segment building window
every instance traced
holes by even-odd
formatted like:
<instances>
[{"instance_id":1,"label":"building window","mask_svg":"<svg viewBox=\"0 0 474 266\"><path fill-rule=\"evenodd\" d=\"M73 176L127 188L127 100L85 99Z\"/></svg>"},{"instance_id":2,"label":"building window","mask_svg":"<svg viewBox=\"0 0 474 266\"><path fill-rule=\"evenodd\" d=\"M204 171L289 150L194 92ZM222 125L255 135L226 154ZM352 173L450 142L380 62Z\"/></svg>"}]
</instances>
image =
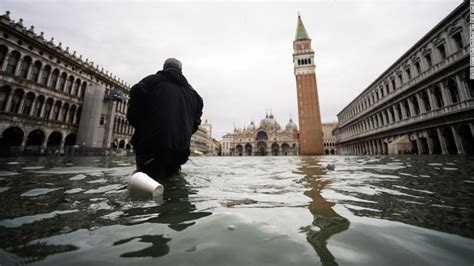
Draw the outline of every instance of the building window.
<instances>
[{"instance_id":1,"label":"building window","mask_svg":"<svg viewBox=\"0 0 474 266\"><path fill-rule=\"evenodd\" d=\"M435 86L434 91L434 95L436 99L437 107L438 108L440 108L444 106L444 105L441 89L439 86Z\"/></svg>"},{"instance_id":2,"label":"building window","mask_svg":"<svg viewBox=\"0 0 474 266\"><path fill-rule=\"evenodd\" d=\"M3 63L5 59L8 52L8 50L6 46L0 45L0 66L4 64Z\"/></svg>"},{"instance_id":3,"label":"building window","mask_svg":"<svg viewBox=\"0 0 474 266\"><path fill-rule=\"evenodd\" d=\"M445 45L443 44L442 44L438 46L437 49L439 53L441 59L445 59L446 57Z\"/></svg>"},{"instance_id":4,"label":"building window","mask_svg":"<svg viewBox=\"0 0 474 266\"><path fill-rule=\"evenodd\" d=\"M451 97L452 103L456 103L459 102L459 92L456 83L453 79L451 79L448 81L447 88L449 92Z\"/></svg>"},{"instance_id":5,"label":"building window","mask_svg":"<svg viewBox=\"0 0 474 266\"><path fill-rule=\"evenodd\" d=\"M17 51L13 51L10 55L8 59L7 65L6 68L6 72L13 75L16 69L18 62L20 58L20 53Z\"/></svg>"},{"instance_id":6,"label":"building window","mask_svg":"<svg viewBox=\"0 0 474 266\"><path fill-rule=\"evenodd\" d=\"M59 70L57 69L55 69L52 74L51 79L51 83L50 85L52 89L56 89L56 87L59 75Z\"/></svg>"},{"instance_id":7,"label":"building window","mask_svg":"<svg viewBox=\"0 0 474 266\"><path fill-rule=\"evenodd\" d=\"M464 46L461 34L460 33L460 32L457 33L452 36L452 38L455 44L457 49L462 49Z\"/></svg>"},{"instance_id":8,"label":"building window","mask_svg":"<svg viewBox=\"0 0 474 266\"><path fill-rule=\"evenodd\" d=\"M34 117L40 117L40 112L44 102L44 98L41 96L36 100L33 114Z\"/></svg>"},{"instance_id":9,"label":"building window","mask_svg":"<svg viewBox=\"0 0 474 266\"><path fill-rule=\"evenodd\" d=\"M28 93L24 101L23 106L22 114L27 115L30 113L32 106L34 98L34 94L30 93Z\"/></svg>"},{"instance_id":10,"label":"building window","mask_svg":"<svg viewBox=\"0 0 474 266\"><path fill-rule=\"evenodd\" d=\"M72 76L70 76L68 80L67 85L66 92L70 94L72 94L73 90L71 89L73 89L74 81L74 77Z\"/></svg>"},{"instance_id":11,"label":"building window","mask_svg":"<svg viewBox=\"0 0 474 266\"><path fill-rule=\"evenodd\" d=\"M60 108L61 104L60 102L57 102L54 107L53 110L53 120L59 121Z\"/></svg>"},{"instance_id":12,"label":"building window","mask_svg":"<svg viewBox=\"0 0 474 266\"><path fill-rule=\"evenodd\" d=\"M20 71L19 76L25 79L27 78L28 71L32 60L31 59L31 58L27 56L28 57L24 57L20 65Z\"/></svg>"},{"instance_id":13,"label":"building window","mask_svg":"<svg viewBox=\"0 0 474 266\"><path fill-rule=\"evenodd\" d=\"M412 76L411 78L411 71L408 67L406 70L406 72L408 80L411 80Z\"/></svg>"},{"instance_id":14,"label":"building window","mask_svg":"<svg viewBox=\"0 0 474 266\"><path fill-rule=\"evenodd\" d=\"M42 72L41 81L40 79L40 84L44 85L45 87L47 84L47 82L49 78L51 71L51 67L48 65L46 65Z\"/></svg>"},{"instance_id":15,"label":"building window","mask_svg":"<svg viewBox=\"0 0 474 266\"><path fill-rule=\"evenodd\" d=\"M51 113L53 102L53 100L52 99L48 99L45 106L44 116L42 116L46 119L49 119Z\"/></svg>"},{"instance_id":16,"label":"building window","mask_svg":"<svg viewBox=\"0 0 474 266\"><path fill-rule=\"evenodd\" d=\"M5 108L6 102L10 93L9 89L4 87L0 89L0 111L3 111Z\"/></svg>"},{"instance_id":17,"label":"building window","mask_svg":"<svg viewBox=\"0 0 474 266\"><path fill-rule=\"evenodd\" d=\"M392 87L393 92L396 88L395 84L395 80L393 78L391 81Z\"/></svg>"},{"instance_id":18,"label":"building window","mask_svg":"<svg viewBox=\"0 0 474 266\"><path fill-rule=\"evenodd\" d=\"M418 115L420 112L420 110L417 98L415 95L413 98L412 96L412 101L414 108L415 115Z\"/></svg>"},{"instance_id":19,"label":"building window","mask_svg":"<svg viewBox=\"0 0 474 266\"><path fill-rule=\"evenodd\" d=\"M16 90L14 94L11 101L10 109L9 111L13 113L18 113L19 109L20 101L23 95L23 91L19 90Z\"/></svg>"},{"instance_id":20,"label":"building window","mask_svg":"<svg viewBox=\"0 0 474 266\"><path fill-rule=\"evenodd\" d=\"M41 68L41 62L37 61L36 61L33 66L31 72L31 80L35 82L39 81L38 80L39 73Z\"/></svg>"},{"instance_id":21,"label":"building window","mask_svg":"<svg viewBox=\"0 0 474 266\"><path fill-rule=\"evenodd\" d=\"M425 59L427 63L428 68L432 67L432 61L431 54L429 53L425 55Z\"/></svg>"},{"instance_id":22,"label":"building window","mask_svg":"<svg viewBox=\"0 0 474 266\"><path fill-rule=\"evenodd\" d=\"M58 89L61 91L65 90L64 89L67 76L66 73L64 73L60 76L59 80Z\"/></svg>"},{"instance_id":23,"label":"building window","mask_svg":"<svg viewBox=\"0 0 474 266\"><path fill-rule=\"evenodd\" d=\"M417 71L417 74L420 75L421 73L421 67L419 62L415 62L414 64Z\"/></svg>"}]
</instances>

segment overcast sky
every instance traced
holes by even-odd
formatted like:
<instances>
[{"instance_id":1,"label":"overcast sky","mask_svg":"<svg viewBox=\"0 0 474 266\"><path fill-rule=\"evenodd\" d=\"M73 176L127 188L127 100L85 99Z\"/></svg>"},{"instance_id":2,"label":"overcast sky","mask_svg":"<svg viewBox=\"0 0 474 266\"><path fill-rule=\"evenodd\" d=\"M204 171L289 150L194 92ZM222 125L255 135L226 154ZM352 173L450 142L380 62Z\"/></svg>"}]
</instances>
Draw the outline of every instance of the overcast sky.
<instances>
[{"instance_id":1,"label":"overcast sky","mask_svg":"<svg viewBox=\"0 0 474 266\"><path fill-rule=\"evenodd\" d=\"M25 26L34 25L37 32L43 31L47 40L54 36L55 42L59 42L110 71L131 84L160 69L166 57L175 57L183 61L183 74L204 99L204 117L213 125L213 136L219 139L227 132L232 131L234 122L237 127L247 126L253 118L257 124L270 108L278 122L284 127L291 115L297 123L296 90L292 59L292 44L295 34L298 10L310 37L315 54L316 72L322 118L323 122L335 121L340 111L418 40L461 3L461 0L431 1L342 1L268 2L181 2L177 3L149 1L86 1L0 0L1 9L11 11L11 18L17 20L23 17Z\"/></svg>"}]
</instances>

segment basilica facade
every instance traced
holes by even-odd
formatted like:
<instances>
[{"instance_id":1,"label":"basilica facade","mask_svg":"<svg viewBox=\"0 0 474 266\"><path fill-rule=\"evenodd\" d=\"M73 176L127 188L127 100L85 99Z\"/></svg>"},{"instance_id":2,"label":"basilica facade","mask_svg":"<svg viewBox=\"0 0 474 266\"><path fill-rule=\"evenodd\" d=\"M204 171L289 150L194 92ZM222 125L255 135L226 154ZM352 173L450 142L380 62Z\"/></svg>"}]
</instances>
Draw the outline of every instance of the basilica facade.
<instances>
[{"instance_id":1,"label":"basilica facade","mask_svg":"<svg viewBox=\"0 0 474 266\"><path fill-rule=\"evenodd\" d=\"M290 119L285 128L281 127L272 114L267 114L265 118L261 120L259 125L257 125L252 121L249 126L242 128L235 128L234 131L223 136L222 141L222 156L265 156L269 155L274 156L279 156L298 155L298 147L299 143L298 139L299 133L298 129L295 123Z\"/></svg>"}]
</instances>

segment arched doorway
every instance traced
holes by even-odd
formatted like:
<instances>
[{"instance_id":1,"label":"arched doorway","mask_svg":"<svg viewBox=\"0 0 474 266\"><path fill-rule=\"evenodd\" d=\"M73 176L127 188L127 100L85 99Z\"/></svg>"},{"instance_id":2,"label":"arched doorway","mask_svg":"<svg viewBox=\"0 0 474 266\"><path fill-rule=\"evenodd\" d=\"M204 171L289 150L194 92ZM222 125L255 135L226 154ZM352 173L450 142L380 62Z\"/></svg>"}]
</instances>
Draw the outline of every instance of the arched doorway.
<instances>
[{"instance_id":1,"label":"arched doorway","mask_svg":"<svg viewBox=\"0 0 474 266\"><path fill-rule=\"evenodd\" d=\"M61 152L59 151L62 139L62 137L61 133L56 131L57 132L53 132L49 135L47 145L47 150L50 152L54 153Z\"/></svg>"},{"instance_id":2,"label":"arched doorway","mask_svg":"<svg viewBox=\"0 0 474 266\"><path fill-rule=\"evenodd\" d=\"M420 153L423 154L427 154L429 153L428 148L428 143L426 137L420 137L419 140L421 144L421 149Z\"/></svg>"},{"instance_id":3,"label":"arched doorway","mask_svg":"<svg viewBox=\"0 0 474 266\"><path fill-rule=\"evenodd\" d=\"M119 143L119 146L117 146L121 149L125 148L125 140L121 140Z\"/></svg>"},{"instance_id":4,"label":"arched doorway","mask_svg":"<svg viewBox=\"0 0 474 266\"><path fill-rule=\"evenodd\" d=\"M271 147L273 157L274 156L278 156L279 154L280 149L278 144L277 143L273 143Z\"/></svg>"},{"instance_id":5,"label":"arched doorway","mask_svg":"<svg viewBox=\"0 0 474 266\"><path fill-rule=\"evenodd\" d=\"M236 152L238 156L242 156L243 154L243 149L242 145L237 145L236 148Z\"/></svg>"},{"instance_id":6,"label":"arched doorway","mask_svg":"<svg viewBox=\"0 0 474 266\"><path fill-rule=\"evenodd\" d=\"M113 139L115 140L111 143L111 147L115 149L116 148L118 147L119 141L117 139Z\"/></svg>"},{"instance_id":7,"label":"arched doorway","mask_svg":"<svg viewBox=\"0 0 474 266\"><path fill-rule=\"evenodd\" d=\"M417 144L416 140L410 140L411 146L410 154L417 154L419 153Z\"/></svg>"},{"instance_id":8,"label":"arched doorway","mask_svg":"<svg viewBox=\"0 0 474 266\"><path fill-rule=\"evenodd\" d=\"M431 130L428 135L432 143L432 154L441 154L441 148L438 134L436 130Z\"/></svg>"},{"instance_id":9,"label":"arched doorway","mask_svg":"<svg viewBox=\"0 0 474 266\"><path fill-rule=\"evenodd\" d=\"M330 152L331 155L335 155L335 153L334 149L331 149Z\"/></svg>"},{"instance_id":10,"label":"arched doorway","mask_svg":"<svg viewBox=\"0 0 474 266\"><path fill-rule=\"evenodd\" d=\"M126 149L128 150L132 149L132 145L129 143L126 144Z\"/></svg>"},{"instance_id":11,"label":"arched doorway","mask_svg":"<svg viewBox=\"0 0 474 266\"><path fill-rule=\"evenodd\" d=\"M327 149L325 149L325 154L328 155L329 155L329 150Z\"/></svg>"},{"instance_id":12,"label":"arched doorway","mask_svg":"<svg viewBox=\"0 0 474 266\"><path fill-rule=\"evenodd\" d=\"M252 156L252 145L248 143L248 144L245 145L245 151L247 156Z\"/></svg>"},{"instance_id":13,"label":"arched doorway","mask_svg":"<svg viewBox=\"0 0 474 266\"><path fill-rule=\"evenodd\" d=\"M76 145L76 134L72 133L71 133L67 135L65 139L65 144L63 145L68 146L72 146Z\"/></svg>"},{"instance_id":14,"label":"arched doorway","mask_svg":"<svg viewBox=\"0 0 474 266\"><path fill-rule=\"evenodd\" d=\"M266 156L267 154L267 146L265 142L261 141L257 143L257 155L262 156Z\"/></svg>"},{"instance_id":15,"label":"arched doorway","mask_svg":"<svg viewBox=\"0 0 474 266\"><path fill-rule=\"evenodd\" d=\"M444 128L442 133L445 141L446 143L446 147L449 154L457 154L457 149L454 138L451 128Z\"/></svg>"},{"instance_id":16,"label":"arched doorway","mask_svg":"<svg viewBox=\"0 0 474 266\"><path fill-rule=\"evenodd\" d=\"M13 155L17 154L21 151L21 147L22 141L24 137L24 133L22 129L18 127L11 127L7 129L2 133L2 137L0 139L0 154L5 155Z\"/></svg>"},{"instance_id":17,"label":"arched doorway","mask_svg":"<svg viewBox=\"0 0 474 266\"><path fill-rule=\"evenodd\" d=\"M461 139L462 145L466 154L474 154L474 138L472 133L468 125L463 124L459 126L458 131Z\"/></svg>"},{"instance_id":18,"label":"arched doorway","mask_svg":"<svg viewBox=\"0 0 474 266\"><path fill-rule=\"evenodd\" d=\"M282 147L282 155L286 155L285 156L289 155L290 151L290 147L287 143L283 143L281 149Z\"/></svg>"},{"instance_id":19,"label":"arched doorway","mask_svg":"<svg viewBox=\"0 0 474 266\"><path fill-rule=\"evenodd\" d=\"M27 139L25 146L25 153L37 153L41 151L41 147L43 144L45 140L45 135L42 130L36 129L38 130L34 130L28 134Z\"/></svg>"}]
</instances>

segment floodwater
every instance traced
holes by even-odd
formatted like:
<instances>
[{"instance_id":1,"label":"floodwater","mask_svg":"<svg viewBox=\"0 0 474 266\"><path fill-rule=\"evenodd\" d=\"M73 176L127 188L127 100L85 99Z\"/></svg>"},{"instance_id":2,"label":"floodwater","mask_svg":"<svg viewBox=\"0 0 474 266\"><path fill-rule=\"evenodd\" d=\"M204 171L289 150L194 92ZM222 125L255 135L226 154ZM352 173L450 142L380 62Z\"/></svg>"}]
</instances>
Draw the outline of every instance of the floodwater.
<instances>
[{"instance_id":1,"label":"floodwater","mask_svg":"<svg viewBox=\"0 0 474 266\"><path fill-rule=\"evenodd\" d=\"M36 263L48 265L159 264L164 265L472 265L474 261L474 158L459 156L325 156L321 157L195 157L183 167L183 174L166 183L163 200L132 195L126 190L127 178L134 170L134 159L129 157L75 158L0 158L0 265ZM328 163L335 164L335 171L324 169Z\"/></svg>"}]
</instances>

